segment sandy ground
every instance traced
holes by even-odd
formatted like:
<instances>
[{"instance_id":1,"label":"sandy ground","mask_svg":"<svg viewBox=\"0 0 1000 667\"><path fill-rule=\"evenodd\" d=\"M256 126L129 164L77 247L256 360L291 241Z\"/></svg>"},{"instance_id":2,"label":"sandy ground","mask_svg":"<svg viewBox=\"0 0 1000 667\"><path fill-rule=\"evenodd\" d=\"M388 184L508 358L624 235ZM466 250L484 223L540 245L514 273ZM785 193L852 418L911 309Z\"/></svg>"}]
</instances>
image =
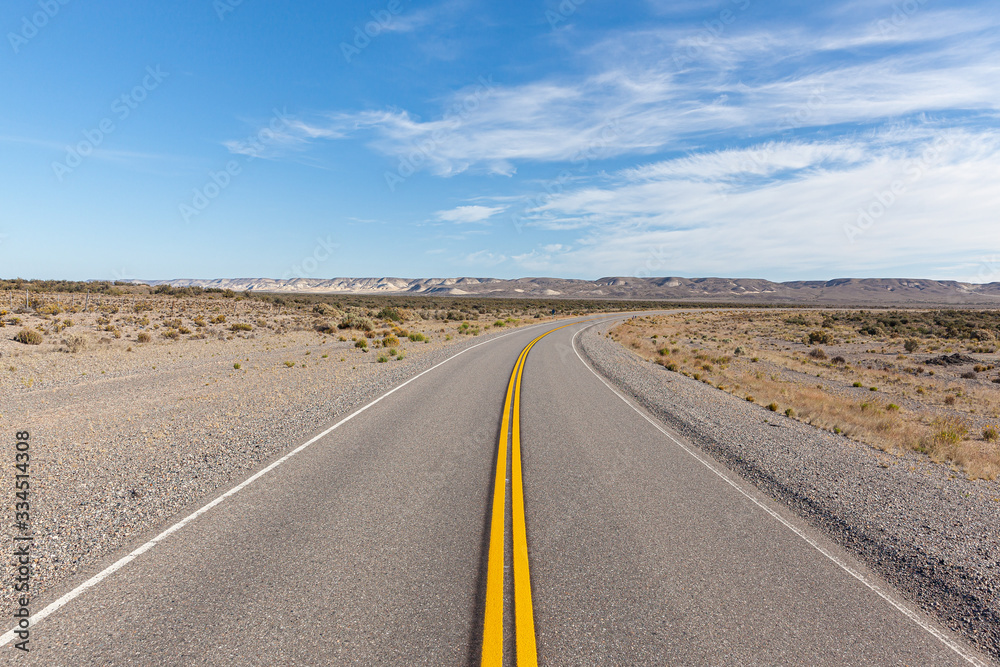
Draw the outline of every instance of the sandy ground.
<instances>
[{"instance_id":1,"label":"sandy ground","mask_svg":"<svg viewBox=\"0 0 1000 667\"><path fill-rule=\"evenodd\" d=\"M31 530L34 535L32 589L35 597L77 581L117 549L161 529L182 510L243 478L256 467L387 389L459 348L496 332L494 313L471 322L414 319L399 323L375 319L370 339L358 329L315 331L316 324L337 323L343 313L291 312L263 304L160 302L151 311L135 312L131 300L119 299L118 312L84 311L55 314L3 313L7 326L0 330L0 429L7 443L5 456L13 467L15 432L30 431ZM10 545L14 531L14 472L4 475L2 495L8 518L0 528L0 540ZM44 332L41 345L25 345L12 339L23 328ZM11 610L13 591L9 578L4 583L0 607L5 615ZM211 309L228 310L225 322L211 323L220 313ZM234 323L251 322L251 330L231 330ZM85 341L78 352L68 351L75 338ZM366 340L369 352L356 347L354 339ZM150 334L150 342L137 342L141 332ZM427 340L410 340L406 335L419 333ZM172 339L163 332L188 331ZM391 348L379 345L389 335ZM520 324L544 321L532 318Z\"/></svg>"},{"instance_id":2,"label":"sandy ground","mask_svg":"<svg viewBox=\"0 0 1000 667\"><path fill-rule=\"evenodd\" d=\"M971 310L961 316L971 322L983 321L983 328L965 331L940 327L936 335L929 331L934 321L948 318L933 311L900 311L897 318L879 314L884 319L910 320L899 332L879 329L875 334L861 333L856 311L767 310L723 310L679 313L659 316L638 316L613 329L611 335L631 351L685 375L774 409L835 433L841 433L889 452L918 451L967 475L994 480L1000 473L1000 362L993 325L993 310L978 316ZM967 361L947 366L927 363L957 353ZM963 333L972 333L986 340L963 337ZM824 339L809 343L809 335Z\"/></svg>"}]
</instances>

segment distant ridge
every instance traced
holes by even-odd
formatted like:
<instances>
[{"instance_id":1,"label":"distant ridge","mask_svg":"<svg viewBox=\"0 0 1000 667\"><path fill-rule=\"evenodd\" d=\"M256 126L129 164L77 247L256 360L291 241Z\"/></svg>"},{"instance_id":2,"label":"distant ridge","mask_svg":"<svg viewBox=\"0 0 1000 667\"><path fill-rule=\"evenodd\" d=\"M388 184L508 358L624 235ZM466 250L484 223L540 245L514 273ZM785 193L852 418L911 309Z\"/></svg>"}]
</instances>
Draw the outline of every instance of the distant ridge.
<instances>
[{"instance_id":1,"label":"distant ridge","mask_svg":"<svg viewBox=\"0 0 1000 667\"><path fill-rule=\"evenodd\" d=\"M981 284L921 279L861 279L847 278L824 281L773 282L761 279L694 278L670 277L606 277L591 281L553 278L524 278L511 280L473 277L413 279L384 278L341 278L325 279L303 278L280 280L266 278L214 279L135 280L131 282L153 285L168 284L175 287L195 286L241 291L306 294L359 294L464 296L541 298L617 299L794 304L893 306L897 305L951 305L1000 307L1000 282Z\"/></svg>"}]
</instances>

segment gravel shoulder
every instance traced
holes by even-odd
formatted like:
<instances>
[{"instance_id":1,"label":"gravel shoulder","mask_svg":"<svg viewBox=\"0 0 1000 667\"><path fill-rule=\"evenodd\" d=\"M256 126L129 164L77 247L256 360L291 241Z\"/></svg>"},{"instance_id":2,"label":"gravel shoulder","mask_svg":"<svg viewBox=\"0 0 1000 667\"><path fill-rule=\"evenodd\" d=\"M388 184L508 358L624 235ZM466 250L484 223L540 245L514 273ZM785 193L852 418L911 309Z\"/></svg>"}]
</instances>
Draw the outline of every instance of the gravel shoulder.
<instances>
[{"instance_id":1,"label":"gravel shoulder","mask_svg":"<svg viewBox=\"0 0 1000 667\"><path fill-rule=\"evenodd\" d=\"M18 368L3 379L0 430L9 434L27 429L31 434L31 519L34 536L32 585L34 610L90 575L114 553L161 529L315 433L407 379L466 348L509 332L505 329L476 336L447 336L436 333L429 342L401 342L405 358L379 363L377 352L365 353L348 342L308 331L295 331L276 336L155 343L126 350L110 345L72 355L51 351L25 351L9 343L2 351L4 362ZM7 475L9 487L3 492L8 519L0 527L0 540L9 545L13 536L13 476ZM0 612L10 618L15 599L11 584L0 587ZM14 565L8 555L7 571Z\"/></svg>"},{"instance_id":2,"label":"gravel shoulder","mask_svg":"<svg viewBox=\"0 0 1000 667\"><path fill-rule=\"evenodd\" d=\"M996 481L971 481L916 454L893 455L793 420L642 359L605 336L616 322L588 328L579 338L582 351L598 371L678 433L837 540L923 610L966 638L996 659L1000 657L1000 502L1000 484Z\"/></svg>"}]
</instances>

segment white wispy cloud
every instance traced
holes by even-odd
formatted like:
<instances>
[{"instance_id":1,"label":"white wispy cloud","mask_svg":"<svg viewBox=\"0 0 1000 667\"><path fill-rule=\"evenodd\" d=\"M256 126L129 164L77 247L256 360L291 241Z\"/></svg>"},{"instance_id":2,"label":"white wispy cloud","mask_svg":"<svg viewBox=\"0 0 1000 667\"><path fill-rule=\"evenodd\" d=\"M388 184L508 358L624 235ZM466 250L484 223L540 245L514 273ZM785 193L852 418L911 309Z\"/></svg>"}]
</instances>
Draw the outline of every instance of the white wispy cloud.
<instances>
[{"instance_id":1,"label":"white wispy cloud","mask_svg":"<svg viewBox=\"0 0 1000 667\"><path fill-rule=\"evenodd\" d=\"M465 223L478 223L487 221L488 219L504 210L503 206L490 207L478 205L468 205L457 207L453 209L438 211L436 214L437 219L447 222L451 222L460 224Z\"/></svg>"},{"instance_id":2,"label":"white wispy cloud","mask_svg":"<svg viewBox=\"0 0 1000 667\"><path fill-rule=\"evenodd\" d=\"M697 58L678 66L672 57L692 35L673 29L648 30L637 34L621 34L592 48L602 55L595 71L575 78L561 77L509 86L472 84L447 100L440 118L421 119L402 109L339 112L322 118L290 124L271 146L300 147L322 140L361 137L382 154L403 159L416 155L415 166L446 177L471 169L512 176L519 162L572 162L681 149L698 150L706 142L733 136L774 136L803 128L876 123L917 114L960 111L996 114L1000 109L1000 62L988 55L997 51L996 19L980 18L988 23L970 23L968 16L926 12L911 19L905 29L877 39L915 47L911 50L896 48L863 59L849 57L816 63L817 54L875 40L872 27L819 34L800 29L724 34L698 50Z\"/></svg>"},{"instance_id":3,"label":"white wispy cloud","mask_svg":"<svg viewBox=\"0 0 1000 667\"><path fill-rule=\"evenodd\" d=\"M506 262L508 258L503 253L495 253L489 250L480 250L466 255L462 261L467 264L477 267L493 267Z\"/></svg>"},{"instance_id":4,"label":"white wispy cloud","mask_svg":"<svg viewBox=\"0 0 1000 667\"><path fill-rule=\"evenodd\" d=\"M831 24L812 27L743 25L705 36L702 28L657 27L617 33L571 53L578 67L559 75L517 84L473 82L444 101L440 115L425 117L401 108L338 112L289 124L273 146L300 151L327 140L356 139L395 161L448 178L471 170L512 177L524 163L552 163L572 176L554 188L518 182L536 194L468 197L475 204L436 212L437 220L455 223L494 222L504 212L519 216L516 228L530 245L532 232L544 238L522 252L506 255L482 249L460 261L487 266L510 262L532 273L579 275L590 267L624 275L799 275L823 273L864 275L915 266L976 269L990 252L1000 255L1000 240L994 231L1000 193L994 174L1000 173L1000 62L994 56L1000 46L1000 17L978 11L922 8L899 19L891 7L873 8L858 2L858 13L828 9ZM597 170L613 158L634 163L609 175Z\"/></svg>"},{"instance_id":5,"label":"white wispy cloud","mask_svg":"<svg viewBox=\"0 0 1000 667\"><path fill-rule=\"evenodd\" d=\"M414 8L407 2L401 2L401 11L393 15L391 19L384 24L383 29L388 32L413 32L426 27L443 28L450 28L469 9L469 0L446 0L435 5L418 9Z\"/></svg>"},{"instance_id":6,"label":"white wispy cloud","mask_svg":"<svg viewBox=\"0 0 1000 667\"><path fill-rule=\"evenodd\" d=\"M548 247L513 257L526 270L562 274L587 266L615 267L620 275L704 275L725 267L728 275L801 275L826 270L862 275L920 265L1000 255L1000 238L995 233L996 210L1000 210L1000 187L992 176L1000 170L1000 131L945 131L907 145L892 144L861 159L828 161L828 155L857 157L854 142L830 145L788 144L777 147L762 146L705 157L704 163L712 168L684 170L691 157L621 172L606 186L572 189L533 209L534 220L527 225L550 230L550 217L563 229L575 221L581 234L569 252L552 252ZM793 154L799 170L794 177L776 177L747 182L737 180L720 187L719 182L743 173L742 163L750 154L767 155L767 151L782 160Z\"/></svg>"}]
</instances>

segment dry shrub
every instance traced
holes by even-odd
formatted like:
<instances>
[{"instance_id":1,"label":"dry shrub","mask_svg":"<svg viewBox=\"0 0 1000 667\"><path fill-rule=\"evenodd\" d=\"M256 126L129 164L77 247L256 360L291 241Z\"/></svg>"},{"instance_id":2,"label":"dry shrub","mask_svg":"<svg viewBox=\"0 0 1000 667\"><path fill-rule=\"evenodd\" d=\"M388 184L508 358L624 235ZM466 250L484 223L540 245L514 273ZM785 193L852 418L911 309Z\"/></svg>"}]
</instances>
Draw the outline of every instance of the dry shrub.
<instances>
[{"instance_id":1,"label":"dry shrub","mask_svg":"<svg viewBox=\"0 0 1000 667\"><path fill-rule=\"evenodd\" d=\"M57 315L61 313L63 309L61 308L59 304L53 303L48 303L38 307L36 310L36 313L44 315Z\"/></svg>"},{"instance_id":2,"label":"dry shrub","mask_svg":"<svg viewBox=\"0 0 1000 667\"><path fill-rule=\"evenodd\" d=\"M347 313L341 320L338 326L341 329L355 329L361 331L370 332L374 330L374 324L369 318L356 316L352 313Z\"/></svg>"},{"instance_id":3,"label":"dry shrub","mask_svg":"<svg viewBox=\"0 0 1000 667\"><path fill-rule=\"evenodd\" d=\"M62 340L62 344L66 346L66 350L71 353L77 353L86 348L86 339L82 336L70 336Z\"/></svg>"},{"instance_id":4,"label":"dry shrub","mask_svg":"<svg viewBox=\"0 0 1000 667\"><path fill-rule=\"evenodd\" d=\"M313 311L314 312L322 316L332 316L337 314L337 309L328 304L324 303L319 303L314 306Z\"/></svg>"},{"instance_id":5,"label":"dry shrub","mask_svg":"<svg viewBox=\"0 0 1000 667\"><path fill-rule=\"evenodd\" d=\"M35 345L40 345L43 341L43 335L37 331L25 328L23 328L14 336L14 340L22 344Z\"/></svg>"},{"instance_id":6,"label":"dry shrub","mask_svg":"<svg viewBox=\"0 0 1000 667\"><path fill-rule=\"evenodd\" d=\"M925 452L934 462L950 462L964 469L970 477L991 480L1000 475L1000 450L994 442L978 442L969 440L969 425L964 419L952 416L935 418L931 423L930 433L921 441L919 449Z\"/></svg>"},{"instance_id":7,"label":"dry shrub","mask_svg":"<svg viewBox=\"0 0 1000 667\"><path fill-rule=\"evenodd\" d=\"M819 343L822 344L828 344L833 340L829 333L821 330L810 332L807 338L809 344Z\"/></svg>"},{"instance_id":8,"label":"dry shrub","mask_svg":"<svg viewBox=\"0 0 1000 667\"><path fill-rule=\"evenodd\" d=\"M1000 477L1000 452L996 445L987 445L983 443L969 442L964 444L956 454L955 463L963 468L971 478L976 479L994 480Z\"/></svg>"}]
</instances>

